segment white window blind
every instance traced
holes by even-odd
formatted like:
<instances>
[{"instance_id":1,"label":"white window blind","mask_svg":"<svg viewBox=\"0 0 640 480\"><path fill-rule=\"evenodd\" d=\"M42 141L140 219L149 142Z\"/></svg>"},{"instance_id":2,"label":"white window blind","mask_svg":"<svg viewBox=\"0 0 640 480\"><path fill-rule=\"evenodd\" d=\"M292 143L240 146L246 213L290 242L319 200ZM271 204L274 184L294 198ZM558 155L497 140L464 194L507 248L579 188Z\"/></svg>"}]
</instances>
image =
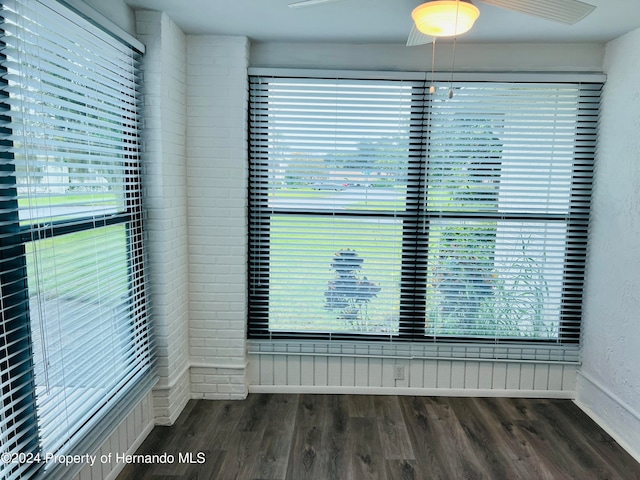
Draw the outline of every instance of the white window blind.
<instances>
[{"instance_id":1,"label":"white window blind","mask_svg":"<svg viewBox=\"0 0 640 480\"><path fill-rule=\"evenodd\" d=\"M448 84L436 84L436 94L429 94L425 81L254 75L251 79L250 128L250 305L249 334L251 338L298 338L476 343L481 344L571 345L579 339L582 291L600 83L456 82L451 99Z\"/></svg>"},{"instance_id":2,"label":"white window blind","mask_svg":"<svg viewBox=\"0 0 640 480\"><path fill-rule=\"evenodd\" d=\"M147 318L144 278L137 91L139 53L54 2L24 0L2 1L1 17L2 110L1 125L0 241L2 272L2 326L0 352L2 371L2 446L12 453L77 453L84 442L111 421L115 406L143 387L151 372L152 345ZM44 464L0 464L0 479L28 478L43 468L48 473L56 465Z\"/></svg>"}]
</instances>

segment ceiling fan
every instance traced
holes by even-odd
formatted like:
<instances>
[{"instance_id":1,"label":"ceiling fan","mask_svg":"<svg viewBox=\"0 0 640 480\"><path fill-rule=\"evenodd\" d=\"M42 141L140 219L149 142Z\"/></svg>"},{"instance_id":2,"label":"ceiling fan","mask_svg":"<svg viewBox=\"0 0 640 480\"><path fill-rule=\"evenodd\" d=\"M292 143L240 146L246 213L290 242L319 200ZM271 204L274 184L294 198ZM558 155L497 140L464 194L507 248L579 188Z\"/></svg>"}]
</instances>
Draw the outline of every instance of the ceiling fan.
<instances>
[{"instance_id":1,"label":"ceiling fan","mask_svg":"<svg viewBox=\"0 0 640 480\"><path fill-rule=\"evenodd\" d=\"M596 6L577 0L479 0L483 3L534 16L549 20L571 25L578 22L594 10ZM423 45L433 41L434 36L450 36L452 33L436 35L423 33L414 22L407 41L407 46ZM301 0L288 4L291 8L305 7L345 0ZM467 0L460 0L460 4L466 4L467 8L474 9L477 13L477 8ZM433 5L434 1L427 1L416 8L414 12L421 8ZM477 16L476 12L469 29ZM457 3L455 2L439 2L443 3ZM458 15L456 10L454 18ZM457 34L461 33L458 28Z\"/></svg>"}]
</instances>

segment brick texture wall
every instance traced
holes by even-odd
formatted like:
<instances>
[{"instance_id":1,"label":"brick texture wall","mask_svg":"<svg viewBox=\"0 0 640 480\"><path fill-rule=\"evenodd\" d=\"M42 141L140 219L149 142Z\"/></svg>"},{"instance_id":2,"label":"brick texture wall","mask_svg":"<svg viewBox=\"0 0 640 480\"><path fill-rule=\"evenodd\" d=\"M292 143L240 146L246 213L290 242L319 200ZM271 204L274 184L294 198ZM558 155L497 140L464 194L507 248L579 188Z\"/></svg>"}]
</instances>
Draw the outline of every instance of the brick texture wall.
<instances>
[{"instance_id":1,"label":"brick texture wall","mask_svg":"<svg viewBox=\"0 0 640 480\"><path fill-rule=\"evenodd\" d=\"M245 333L247 302L246 270L247 228L246 212L247 208L247 107L248 97L247 74L249 43L245 37L209 36L187 36L187 157L190 318L189 326L192 398L222 399L227 398L243 398L247 395Z\"/></svg>"},{"instance_id":2,"label":"brick texture wall","mask_svg":"<svg viewBox=\"0 0 640 480\"><path fill-rule=\"evenodd\" d=\"M142 139L144 146L144 175L146 218L149 258L151 309L155 334L159 380L154 390L154 413L157 424L172 424L190 397L189 372L189 316L187 215L186 154L187 123L186 108L186 36L163 12L139 11L135 13L139 39L147 46L143 62L143 88L144 102Z\"/></svg>"}]
</instances>

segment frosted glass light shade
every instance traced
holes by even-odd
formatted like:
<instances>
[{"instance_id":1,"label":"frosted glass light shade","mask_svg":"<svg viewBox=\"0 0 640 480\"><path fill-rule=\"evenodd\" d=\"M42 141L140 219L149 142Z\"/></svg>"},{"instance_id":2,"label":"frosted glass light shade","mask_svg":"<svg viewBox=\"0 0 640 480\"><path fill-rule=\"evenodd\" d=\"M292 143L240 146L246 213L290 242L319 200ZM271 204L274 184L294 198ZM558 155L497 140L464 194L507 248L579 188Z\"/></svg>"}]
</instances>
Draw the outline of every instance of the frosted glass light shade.
<instances>
[{"instance_id":1,"label":"frosted glass light shade","mask_svg":"<svg viewBox=\"0 0 640 480\"><path fill-rule=\"evenodd\" d=\"M459 35L466 32L471 29L475 21L479 16L479 10L471 3L464 1L450 1L437 0L424 3L415 8L412 12L412 17L418 30L427 35L437 37Z\"/></svg>"}]
</instances>

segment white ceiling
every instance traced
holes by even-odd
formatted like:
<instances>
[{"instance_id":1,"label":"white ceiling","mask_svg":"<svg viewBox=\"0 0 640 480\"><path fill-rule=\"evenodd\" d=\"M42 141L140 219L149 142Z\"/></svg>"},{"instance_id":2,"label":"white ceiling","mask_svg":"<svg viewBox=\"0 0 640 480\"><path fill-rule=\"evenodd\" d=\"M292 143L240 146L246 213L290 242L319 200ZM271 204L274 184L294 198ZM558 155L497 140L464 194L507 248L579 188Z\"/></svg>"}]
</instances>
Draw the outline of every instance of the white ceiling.
<instances>
[{"instance_id":1,"label":"white ceiling","mask_svg":"<svg viewBox=\"0 0 640 480\"><path fill-rule=\"evenodd\" d=\"M410 13L422 0L340 0L304 8L289 8L288 4L295 0L124 0L128 5L137 8L165 11L185 33L206 34L242 35L259 42L379 43L404 43L412 24ZM640 0L586 0L597 7L589 16L576 24L569 26L492 6L475 0L481 14L472 30L459 38L459 42L606 42L640 26Z\"/></svg>"}]
</instances>

